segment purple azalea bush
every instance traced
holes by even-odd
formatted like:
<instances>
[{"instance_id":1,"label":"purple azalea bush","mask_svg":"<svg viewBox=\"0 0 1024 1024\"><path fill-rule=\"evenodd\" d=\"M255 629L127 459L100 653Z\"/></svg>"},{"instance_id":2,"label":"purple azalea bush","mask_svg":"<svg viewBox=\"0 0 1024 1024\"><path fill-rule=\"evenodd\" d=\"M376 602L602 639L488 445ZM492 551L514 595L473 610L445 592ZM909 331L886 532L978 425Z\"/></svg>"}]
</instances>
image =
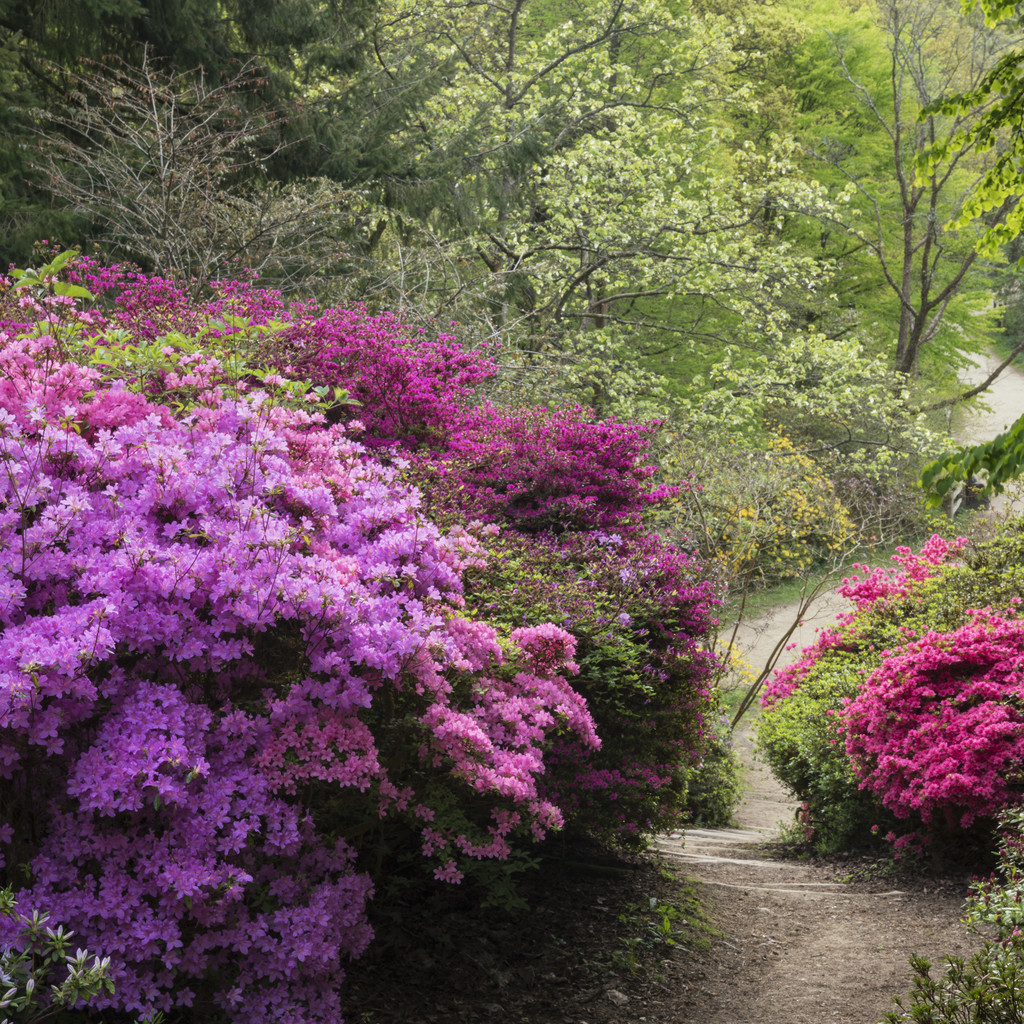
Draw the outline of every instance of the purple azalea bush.
<instances>
[{"instance_id":1,"label":"purple azalea bush","mask_svg":"<svg viewBox=\"0 0 1024 1024\"><path fill-rule=\"evenodd\" d=\"M79 260L70 280L98 297L95 306L57 287L0 290L0 880L110 961L115 990L92 1004L138 1014L173 1010L200 1020L338 1021L343 960L359 957L373 937L366 912L374 887L368 868L385 824L401 829L436 879L450 883L573 820L604 835L649 834L683 812L686 769L700 759L710 659L701 649L714 598L696 563L645 532L640 513L659 496L644 462L643 427L589 423L583 411L506 413L473 403L473 388L495 370L489 355L463 351L452 338L411 337L393 318L295 305L240 283L223 283L205 306L191 301L169 282ZM537 566L561 566L566 595L524 605L508 569L521 566L524 596L538 585ZM356 401L332 424L303 393L318 385L344 389ZM274 373L228 369L246 343ZM519 562L500 563L504 530ZM127 356L146 349L147 369Z\"/></svg>"}]
</instances>

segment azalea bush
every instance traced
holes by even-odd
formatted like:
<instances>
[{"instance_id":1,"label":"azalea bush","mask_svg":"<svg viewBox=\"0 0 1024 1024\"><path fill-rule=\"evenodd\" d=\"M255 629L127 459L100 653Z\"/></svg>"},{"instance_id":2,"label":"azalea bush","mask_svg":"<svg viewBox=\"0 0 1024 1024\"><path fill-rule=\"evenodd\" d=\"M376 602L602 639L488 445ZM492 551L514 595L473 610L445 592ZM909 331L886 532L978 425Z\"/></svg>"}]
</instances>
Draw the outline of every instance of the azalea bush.
<instances>
[{"instance_id":1,"label":"azalea bush","mask_svg":"<svg viewBox=\"0 0 1024 1024\"><path fill-rule=\"evenodd\" d=\"M1024 621L981 611L970 614L967 624L950 632L929 631L883 660L842 713L845 746L858 779L898 818L916 818L926 825L939 815L950 828L969 828L978 818L992 818L1002 809L1021 798L1020 766L1024 756Z\"/></svg>"},{"instance_id":2,"label":"azalea bush","mask_svg":"<svg viewBox=\"0 0 1024 1024\"><path fill-rule=\"evenodd\" d=\"M498 372L490 352L465 348L451 333L429 334L425 327L412 331L391 313L371 317L363 310L316 310L291 307L288 324L276 341L275 357L294 372L321 385L349 390L361 407L360 418L366 428L368 443L374 446L398 444L405 448L443 444L463 431L468 409L477 387ZM244 311L250 320L256 311L251 305ZM246 297L256 298L250 290Z\"/></svg>"},{"instance_id":3,"label":"azalea bush","mask_svg":"<svg viewBox=\"0 0 1024 1024\"><path fill-rule=\"evenodd\" d=\"M166 1011L200 1020L337 1021L344 960L360 956L372 938L367 901L415 861L440 883L476 882L496 893L529 845L568 823L614 842L636 843L685 815L688 780L710 750L710 659L701 642L713 624L714 593L698 562L647 532L642 514L661 497L645 457L648 428L590 421L584 410L506 412L474 401L473 388L495 371L489 353L461 349L453 339L403 331L393 318L295 305L243 283L221 283L208 303L195 303L169 282L81 261L61 280L62 258L40 273L22 273L0 288L0 872L20 903L52 915L110 962L110 982L94 1003L138 1014ZM0 920L0 944L14 941L16 926Z\"/></svg>"},{"instance_id":4,"label":"azalea bush","mask_svg":"<svg viewBox=\"0 0 1024 1024\"><path fill-rule=\"evenodd\" d=\"M684 821L691 806L690 782L702 762L720 754L723 777L735 778L735 764L727 751L714 746L712 724L715 720L708 682L714 662L700 644L715 604L713 588L690 557L652 538L588 533L541 537L508 531L491 539L486 564L467 573L467 603L480 614L504 620L510 627L543 615L577 636L575 689L585 697L603 743L600 749L588 748L572 736L558 737L549 758L543 786L574 828L618 845L635 846Z\"/></svg>"},{"instance_id":5,"label":"azalea bush","mask_svg":"<svg viewBox=\"0 0 1024 1024\"><path fill-rule=\"evenodd\" d=\"M488 352L449 354L454 339L444 334L442 354L419 332L400 343L377 322L373 329L357 323L351 340L336 339L312 359L301 358L312 345L289 335L297 353L281 353L318 386L345 387L359 403L347 411L359 420L370 447L399 446L408 478L418 483L431 518L442 524L480 520L490 525L487 560L469 574L467 597L476 614L512 629L544 618L561 624L577 638L575 689L584 696L603 742L599 750L559 736L548 758L544 786L572 827L615 844L635 846L682 821L696 806L688 799L690 779L706 767L725 787L721 801L713 802L705 779L702 815L727 822L735 794L736 763L731 751L707 725L715 718L710 685L713 661L701 644L714 624L715 588L701 562L648 532L644 514L691 486L659 484L648 452L658 425L596 421L582 407L502 409L488 403L469 406L469 388L495 371ZM381 386L380 367L399 365L392 379L414 376L415 387ZM371 411L388 402L402 413L380 417ZM428 396L447 395L443 409ZM408 404L393 397L409 393ZM320 338L317 325L307 335Z\"/></svg>"},{"instance_id":6,"label":"azalea bush","mask_svg":"<svg viewBox=\"0 0 1024 1024\"><path fill-rule=\"evenodd\" d=\"M923 600L922 587L939 573L958 548L934 536L919 553L900 548L891 567L857 566L861 574L845 580L838 592L852 602L853 610L839 616L835 624L821 630L814 644L804 649L795 661L775 673L762 694L762 714L758 729L757 746L773 772L803 804L802 819L806 837L823 853L870 842L875 834L887 835L897 822L870 793L861 788L843 741L840 715L887 653L924 629L932 608Z\"/></svg>"},{"instance_id":7,"label":"azalea bush","mask_svg":"<svg viewBox=\"0 0 1024 1024\"><path fill-rule=\"evenodd\" d=\"M838 588L854 605L790 666L778 672L765 691L759 743L773 770L805 803L818 847L830 849L867 842L872 832L889 837L899 849L933 844L933 850L971 835L983 840L999 812L1020 801L1024 682L1024 622L1019 613L1024 567L1017 559L1021 526L1016 522L998 538L973 549L933 537L917 555L903 548L894 570L876 566Z\"/></svg>"}]
</instances>

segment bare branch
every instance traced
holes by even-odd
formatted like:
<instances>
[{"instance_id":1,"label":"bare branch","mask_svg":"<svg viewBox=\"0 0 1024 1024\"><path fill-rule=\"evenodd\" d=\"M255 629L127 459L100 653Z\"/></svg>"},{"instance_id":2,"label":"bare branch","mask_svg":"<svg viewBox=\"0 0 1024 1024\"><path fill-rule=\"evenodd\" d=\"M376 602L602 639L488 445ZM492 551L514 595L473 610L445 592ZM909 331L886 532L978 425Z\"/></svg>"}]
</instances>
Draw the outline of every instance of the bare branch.
<instances>
[{"instance_id":1,"label":"bare branch","mask_svg":"<svg viewBox=\"0 0 1024 1024\"><path fill-rule=\"evenodd\" d=\"M262 163L282 150L280 122L267 112L248 109L247 100L257 82L253 65L244 66L230 79L216 83L200 72L164 72L147 58L138 69L111 61L71 75L72 104L40 113L38 167L47 174L50 190L74 208L95 218L112 250L162 273L182 278L196 289L211 277L225 273L234 260L285 288L316 273L341 252L341 216L353 194L321 179L287 185L267 182Z\"/></svg>"}]
</instances>

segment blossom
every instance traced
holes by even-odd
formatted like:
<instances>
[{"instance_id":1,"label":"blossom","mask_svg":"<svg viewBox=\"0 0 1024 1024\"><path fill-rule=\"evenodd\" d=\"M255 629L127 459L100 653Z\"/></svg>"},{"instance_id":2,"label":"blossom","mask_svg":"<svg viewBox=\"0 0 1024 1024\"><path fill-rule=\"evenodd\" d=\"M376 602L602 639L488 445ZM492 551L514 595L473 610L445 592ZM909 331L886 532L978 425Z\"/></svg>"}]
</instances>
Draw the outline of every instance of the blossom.
<instances>
[{"instance_id":1,"label":"blossom","mask_svg":"<svg viewBox=\"0 0 1024 1024\"><path fill-rule=\"evenodd\" d=\"M948 634L931 632L885 658L842 712L848 753L863 787L867 787L900 818L914 814L927 824L937 813L966 829L979 817L990 817L1020 799L1016 771L1024 754L1024 712L1020 711L1024 690L1024 621L979 611L964 626Z\"/></svg>"},{"instance_id":2,"label":"blossom","mask_svg":"<svg viewBox=\"0 0 1024 1024\"><path fill-rule=\"evenodd\" d=\"M4 787L0 842L13 842L30 870L18 899L49 912L115 963L115 991L97 1003L137 1015L190 1006L202 985L228 1020L338 1021L342 960L359 956L373 937L365 913L373 888L346 836L381 818L410 831L437 881L457 884L479 861L496 860L572 820L630 841L679 818L686 766L699 756L710 656L701 646L715 598L696 561L644 530L642 513L672 491L655 485L647 453L652 426L598 421L585 409L504 411L476 400L474 389L497 371L493 353L464 347L452 335L410 332L394 316L292 303L249 282L219 281L210 302L194 302L175 282L79 258L71 276L102 300L88 311L75 301L23 310L0 293L0 772ZM264 384L310 381L342 396L327 413L282 387L253 392L226 352L272 323L282 349ZM149 376L61 359L67 331L81 347L149 345L167 361ZM482 588L479 581L501 571L502 544L551 571L546 578ZM38 315L59 313L42 336Z\"/></svg>"}]
</instances>

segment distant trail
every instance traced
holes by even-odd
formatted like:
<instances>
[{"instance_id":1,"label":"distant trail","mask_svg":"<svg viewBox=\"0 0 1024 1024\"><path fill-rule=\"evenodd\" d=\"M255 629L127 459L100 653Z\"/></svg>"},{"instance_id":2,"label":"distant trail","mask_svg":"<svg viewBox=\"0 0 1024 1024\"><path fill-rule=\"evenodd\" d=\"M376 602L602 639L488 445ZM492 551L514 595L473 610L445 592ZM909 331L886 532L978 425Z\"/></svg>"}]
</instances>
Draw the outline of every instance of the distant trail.
<instances>
[{"instance_id":1,"label":"distant trail","mask_svg":"<svg viewBox=\"0 0 1024 1024\"><path fill-rule=\"evenodd\" d=\"M750 718L738 728L735 743L745 769L745 796L736 814L737 829L693 829L661 838L657 849L703 886L702 899L727 938L718 943L701 985L685 995L678 1024L825 1024L837 1020L853 1024L877 1024L896 995L905 995L909 985L908 957L916 952L936 961L947 955L967 956L975 944L958 922L964 892L899 892L889 885L850 884L835 880L826 870L804 862L777 861L761 854L757 845L776 834L778 823L792 823L796 804L768 770L754 759ZM979 444L999 434L1024 411L1024 373L1007 370L985 398L992 411L978 413L966 422L957 439L964 444ZM737 649L752 665L760 667L798 612L799 604L783 605L757 621L740 626ZM789 664L846 603L830 590L819 597L790 641L796 648L783 654L778 665ZM1010 494L992 503L996 512L1022 507L1021 497ZM998 364L988 355L971 376L979 382Z\"/></svg>"},{"instance_id":2,"label":"distant trail","mask_svg":"<svg viewBox=\"0 0 1024 1024\"><path fill-rule=\"evenodd\" d=\"M978 410L964 422L957 434L957 440L966 445L982 444L1003 432L1024 412L1024 373L1011 366L1005 370L984 396L985 403L990 407L990 411ZM1022 511L1022 486L1019 482L1009 487L1006 493L993 499L991 507L994 512ZM964 380L967 384L981 383L1000 363L991 353L979 357L976 369L965 375Z\"/></svg>"},{"instance_id":3,"label":"distant trail","mask_svg":"<svg viewBox=\"0 0 1024 1024\"><path fill-rule=\"evenodd\" d=\"M965 443L976 444L990 439L1003 431L1024 412L1024 373L1012 366L1004 371L983 398L992 411L976 410L958 433L959 439ZM964 383L969 385L978 383L991 373L1000 362L994 355L988 353L978 357L977 369L964 375Z\"/></svg>"}]
</instances>

